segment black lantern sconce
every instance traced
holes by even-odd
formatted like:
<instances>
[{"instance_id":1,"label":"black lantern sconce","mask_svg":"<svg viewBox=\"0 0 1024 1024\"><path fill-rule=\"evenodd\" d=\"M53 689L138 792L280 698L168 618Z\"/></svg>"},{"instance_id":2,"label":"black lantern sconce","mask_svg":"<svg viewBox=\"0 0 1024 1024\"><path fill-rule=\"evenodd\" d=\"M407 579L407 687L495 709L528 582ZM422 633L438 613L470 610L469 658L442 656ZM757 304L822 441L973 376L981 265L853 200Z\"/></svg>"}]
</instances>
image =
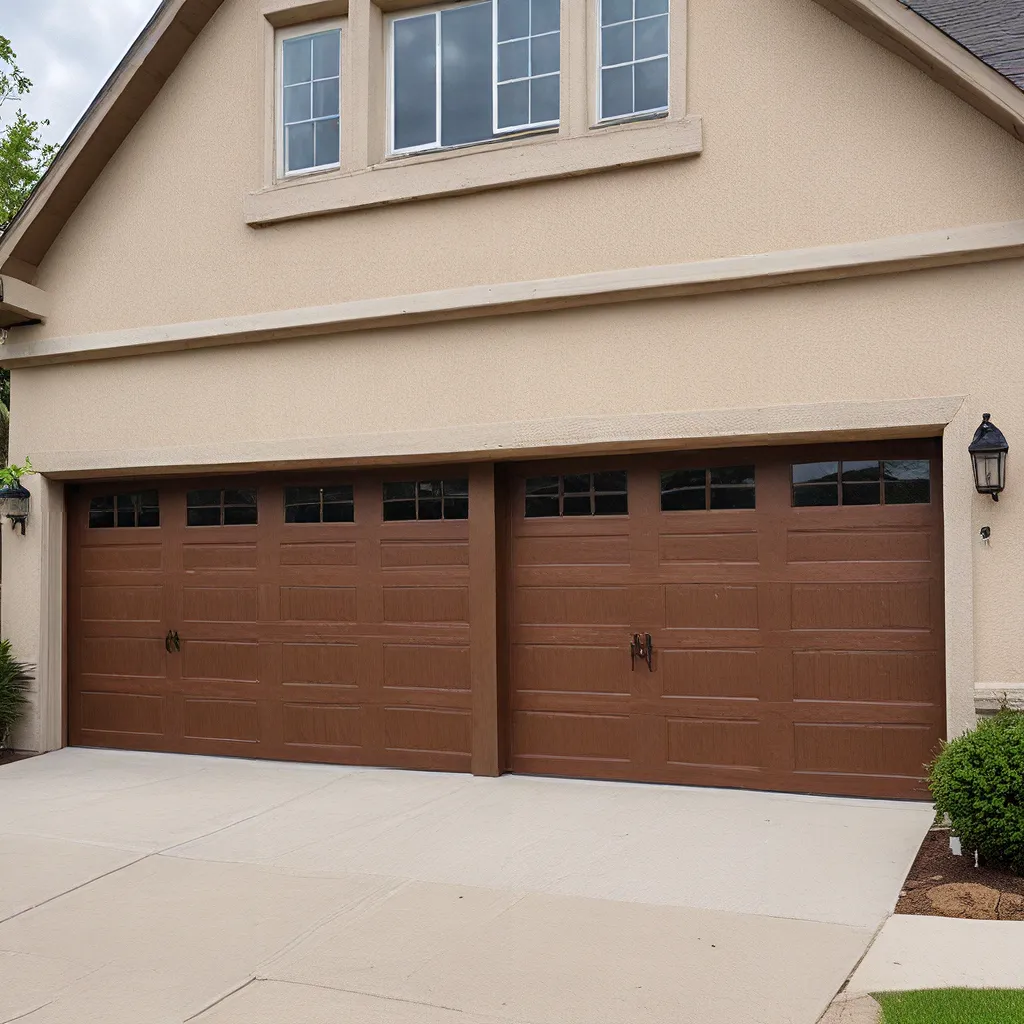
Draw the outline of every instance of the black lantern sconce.
<instances>
[{"instance_id":1,"label":"black lantern sconce","mask_svg":"<svg viewBox=\"0 0 1024 1024\"><path fill-rule=\"evenodd\" d=\"M969 447L969 451L973 465L976 489L981 494L990 494L995 502L1005 486L1006 461L1009 446L1003 434L990 420L990 413L985 413Z\"/></svg>"},{"instance_id":2,"label":"black lantern sconce","mask_svg":"<svg viewBox=\"0 0 1024 1024\"><path fill-rule=\"evenodd\" d=\"M25 528L30 509L31 493L18 482L17 483L0 486L0 515L5 515L10 519L13 530L20 524L22 536L25 534Z\"/></svg>"}]
</instances>

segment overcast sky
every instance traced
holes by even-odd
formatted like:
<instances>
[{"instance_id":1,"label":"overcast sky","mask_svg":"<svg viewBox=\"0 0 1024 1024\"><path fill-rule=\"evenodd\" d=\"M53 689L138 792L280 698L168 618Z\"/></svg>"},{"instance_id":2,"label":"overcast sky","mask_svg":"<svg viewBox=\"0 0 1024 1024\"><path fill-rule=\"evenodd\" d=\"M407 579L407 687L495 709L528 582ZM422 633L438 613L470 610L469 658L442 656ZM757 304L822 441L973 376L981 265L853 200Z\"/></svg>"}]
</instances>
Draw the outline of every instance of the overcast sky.
<instances>
[{"instance_id":1,"label":"overcast sky","mask_svg":"<svg viewBox=\"0 0 1024 1024\"><path fill-rule=\"evenodd\" d=\"M50 119L51 127L43 130L45 141L62 143L157 7L159 0L0 0L0 34L9 38L17 55L19 65L33 82L32 93L20 103L26 113L34 120ZM0 121L6 120L17 105L12 100L0 112Z\"/></svg>"}]
</instances>

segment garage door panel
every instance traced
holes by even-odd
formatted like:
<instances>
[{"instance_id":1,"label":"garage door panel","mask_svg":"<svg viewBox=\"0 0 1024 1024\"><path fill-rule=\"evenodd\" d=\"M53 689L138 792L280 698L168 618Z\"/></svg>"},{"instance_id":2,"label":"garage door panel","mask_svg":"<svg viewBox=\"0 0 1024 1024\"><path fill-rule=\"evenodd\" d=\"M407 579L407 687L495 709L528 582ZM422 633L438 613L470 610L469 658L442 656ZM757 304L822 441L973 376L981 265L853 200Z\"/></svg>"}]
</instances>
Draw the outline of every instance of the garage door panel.
<instances>
[{"instance_id":1,"label":"garage door panel","mask_svg":"<svg viewBox=\"0 0 1024 1024\"><path fill-rule=\"evenodd\" d=\"M448 570L455 567L469 567L469 548L468 541L424 540L402 539L382 541L379 546L380 564L383 569L396 570L401 569L418 570L439 569Z\"/></svg>"},{"instance_id":2,"label":"garage door panel","mask_svg":"<svg viewBox=\"0 0 1024 1024\"><path fill-rule=\"evenodd\" d=\"M383 685L385 689L397 689L435 691L457 691L467 693L471 690L470 650L468 646L453 646L385 643L383 647Z\"/></svg>"},{"instance_id":3,"label":"garage door panel","mask_svg":"<svg viewBox=\"0 0 1024 1024\"><path fill-rule=\"evenodd\" d=\"M688 718L665 718L668 764L733 769L756 769L762 767L764 758L762 751L762 726L760 722L740 719L698 719Z\"/></svg>"},{"instance_id":4,"label":"garage door panel","mask_svg":"<svg viewBox=\"0 0 1024 1024\"><path fill-rule=\"evenodd\" d=\"M160 622L163 616L163 588L158 585L90 585L79 588L79 606L81 619L86 622L107 623L149 623Z\"/></svg>"},{"instance_id":5,"label":"garage door panel","mask_svg":"<svg viewBox=\"0 0 1024 1024\"><path fill-rule=\"evenodd\" d=\"M77 696L79 728L85 732L130 735L162 736L165 729L165 698L158 694L150 694L82 690Z\"/></svg>"},{"instance_id":6,"label":"garage door panel","mask_svg":"<svg viewBox=\"0 0 1024 1024\"><path fill-rule=\"evenodd\" d=\"M897 702L914 702L926 694L935 704L945 698L940 682L943 655L938 652L867 650L794 650L792 654L793 684L794 697L799 700Z\"/></svg>"},{"instance_id":7,"label":"garage door panel","mask_svg":"<svg viewBox=\"0 0 1024 1024\"><path fill-rule=\"evenodd\" d=\"M694 568L711 565L721 569L723 563L751 566L759 565L759 534L754 530L741 531L711 531L704 533L663 532L659 538L659 559L662 566Z\"/></svg>"},{"instance_id":8,"label":"garage door panel","mask_svg":"<svg viewBox=\"0 0 1024 1024\"><path fill-rule=\"evenodd\" d=\"M628 627L630 619L630 595L627 587L544 587L522 586L517 589L514 605L516 623L526 625L614 625Z\"/></svg>"},{"instance_id":9,"label":"garage door panel","mask_svg":"<svg viewBox=\"0 0 1024 1024\"><path fill-rule=\"evenodd\" d=\"M182 590L182 617L184 622L255 622L258 618L258 592L255 586L216 587L200 586L185 586Z\"/></svg>"},{"instance_id":10,"label":"garage door panel","mask_svg":"<svg viewBox=\"0 0 1024 1024\"><path fill-rule=\"evenodd\" d=\"M162 640L150 637L98 636L88 636L82 638L78 653L81 670L84 674L112 677L148 677L160 679L164 677L166 652Z\"/></svg>"},{"instance_id":11,"label":"garage door panel","mask_svg":"<svg viewBox=\"0 0 1024 1024\"><path fill-rule=\"evenodd\" d=\"M900 529L876 529L854 530L789 530L787 536L787 558L790 563L825 563L834 568L835 564L854 563L920 563L930 571L933 554L931 534L920 530Z\"/></svg>"},{"instance_id":12,"label":"garage door panel","mask_svg":"<svg viewBox=\"0 0 1024 1024\"><path fill-rule=\"evenodd\" d=\"M309 685L354 688L359 685L360 671L360 649L357 643L318 643L314 642L298 643L281 644L281 682L285 685Z\"/></svg>"},{"instance_id":13,"label":"garage door panel","mask_svg":"<svg viewBox=\"0 0 1024 1024\"><path fill-rule=\"evenodd\" d=\"M111 574L116 573L125 573L129 574L159 572L163 571L163 546L159 543L116 545L105 545L87 548L81 552L81 569L84 578L88 580L91 573Z\"/></svg>"},{"instance_id":14,"label":"garage door panel","mask_svg":"<svg viewBox=\"0 0 1024 1024\"><path fill-rule=\"evenodd\" d=\"M664 590L665 626L672 629L732 629L757 630L759 623L757 586L701 583L667 585Z\"/></svg>"},{"instance_id":15,"label":"garage door panel","mask_svg":"<svg viewBox=\"0 0 1024 1024\"><path fill-rule=\"evenodd\" d=\"M205 543L187 543L182 546L182 554L183 566L186 572L212 572L256 570L258 562L257 544L253 542L240 542L232 544L207 542Z\"/></svg>"},{"instance_id":16,"label":"garage door panel","mask_svg":"<svg viewBox=\"0 0 1024 1024\"><path fill-rule=\"evenodd\" d=\"M186 697L183 702L184 716L184 736L188 739L258 743L261 738L258 703L254 700L249 701L192 697Z\"/></svg>"},{"instance_id":17,"label":"garage door panel","mask_svg":"<svg viewBox=\"0 0 1024 1024\"><path fill-rule=\"evenodd\" d=\"M440 623L469 624L469 598L468 587L437 587L385 586L383 595L384 621L395 623Z\"/></svg>"},{"instance_id":18,"label":"garage door panel","mask_svg":"<svg viewBox=\"0 0 1024 1024\"><path fill-rule=\"evenodd\" d=\"M799 583L792 586L791 613L791 629L833 630L930 629L932 624L930 581L894 583Z\"/></svg>"},{"instance_id":19,"label":"garage door panel","mask_svg":"<svg viewBox=\"0 0 1024 1024\"><path fill-rule=\"evenodd\" d=\"M674 649L661 652L657 679L661 694L670 697L707 697L756 699L764 693L761 678L761 652L756 649L702 649L686 650Z\"/></svg>"},{"instance_id":20,"label":"garage door panel","mask_svg":"<svg viewBox=\"0 0 1024 1024\"><path fill-rule=\"evenodd\" d=\"M390 751L407 753L452 754L468 758L471 750L471 714L465 710L392 705L383 708L384 734L385 748Z\"/></svg>"},{"instance_id":21,"label":"garage door panel","mask_svg":"<svg viewBox=\"0 0 1024 1024\"><path fill-rule=\"evenodd\" d=\"M279 590L281 620L296 622L356 622L358 617L356 587L334 586L282 586Z\"/></svg>"},{"instance_id":22,"label":"garage door panel","mask_svg":"<svg viewBox=\"0 0 1024 1024\"><path fill-rule=\"evenodd\" d=\"M328 748L336 752L359 752L365 747L372 731L367 722L368 711L364 706L357 704L310 703L288 702L281 705L282 742L287 746Z\"/></svg>"},{"instance_id":23,"label":"garage door panel","mask_svg":"<svg viewBox=\"0 0 1024 1024\"><path fill-rule=\"evenodd\" d=\"M529 681L520 689L521 693L588 693L629 695L631 687L629 657L624 647L576 645L563 643L541 644L522 643L515 646L513 672L516 678Z\"/></svg>"},{"instance_id":24,"label":"garage door panel","mask_svg":"<svg viewBox=\"0 0 1024 1024\"><path fill-rule=\"evenodd\" d=\"M319 570L329 574L336 567L354 567L357 563L357 548L355 540L348 541L306 541L281 543L278 548L278 564L283 568L296 569Z\"/></svg>"},{"instance_id":25,"label":"garage door panel","mask_svg":"<svg viewBox=\"0 0 1024 1024\"><path fill-rule=\"evenodd\" d=\"M518 711L513 714L512 726L516 756L523 758L556 758L562 761L586 762L591 768L602 762L616 762L628 764L631 760L634 727L629 715L608 715L561 713L546 711Z\"/></svg>"},{"instance_id":26,"label":"garage door panel","mask_svg":"<svg viewBox=\"0 0 1024 1024\"><path fill-rule=\"evenodd\" d=\"M517 569L522 572L532 568L557 566L561 569L576 566L628 567L630 563L630 541L628 536L581 535L556 537L523 537L518 550Z\"/></svg>"},{"instance_id":27,"label":"garage door panel","mask_svg":"<svg viewBox=\"0 0 1024 1024\"><path fill-rule=\"evenodd\" d=\"M185 680L210 680L255 683L260 679L260 648L257 642L241 642L185 640L181 649L181 677Z\"/></svg>"},{"instance_id":28,"label":"garage door panel","mask_svg":"<svg viewBox=\"0 0 1024 1024\"><path fill-rule=\"evenodd\" d=\"M797 771L896 776L912 779L920 777L934 756L934 736L932 728L925 724L901 725L874 723L852 724L796 723L794 728L795 738L795 766Z\"/></svg>"}]
</instances>

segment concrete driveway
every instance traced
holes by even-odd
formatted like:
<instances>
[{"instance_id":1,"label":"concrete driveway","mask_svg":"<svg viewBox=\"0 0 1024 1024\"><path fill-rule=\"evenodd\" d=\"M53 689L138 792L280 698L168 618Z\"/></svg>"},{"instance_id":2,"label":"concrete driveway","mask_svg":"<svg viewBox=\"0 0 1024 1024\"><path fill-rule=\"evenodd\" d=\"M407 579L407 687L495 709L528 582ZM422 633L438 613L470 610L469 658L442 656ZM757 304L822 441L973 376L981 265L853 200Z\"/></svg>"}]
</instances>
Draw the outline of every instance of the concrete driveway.
<instances>
[{"instance_id":1,"label":"concrete driveway","mask_svg":"<svg viewBox=\"0 0 1024 1024\"><path fill-rule=\"evenodd\" d=\"M932 815L926 805L514 777L496 779L101 751L67 750L0 768L0 1022L136 1024L511 1024L814 1024L864 952L891 907Z\"/></svg>"}]
</instances>

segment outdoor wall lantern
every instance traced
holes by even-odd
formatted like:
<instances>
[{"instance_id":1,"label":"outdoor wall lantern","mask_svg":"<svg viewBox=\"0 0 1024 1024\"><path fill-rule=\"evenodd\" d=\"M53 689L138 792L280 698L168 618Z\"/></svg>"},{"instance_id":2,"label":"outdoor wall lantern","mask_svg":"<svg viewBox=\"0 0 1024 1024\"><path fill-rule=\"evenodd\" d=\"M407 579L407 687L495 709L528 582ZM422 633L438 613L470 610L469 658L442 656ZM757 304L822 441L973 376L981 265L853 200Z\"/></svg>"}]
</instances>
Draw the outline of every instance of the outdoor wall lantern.
<instances>
[{"instance_id":1,"label":"outdoor wall lantern","mask_svg":"<svg viewBox=\"0 0 1024 1024\"><path fill-rule=\"evenodd\" d=\"M0 485L0 515L5 515L11 520L12 530L20 524L22 536L25 534L25 526L30 510L31 493L18 482Z\"/></svg>"},{"instance_id":2,"label":"outdoor wall lantern","mask_svg":"<svg viewBox=\"0 0 1024 1024\"><path fill-rule=\"evenodd\" d=\"M976 489L980 494L990 494L995 502L1005 486L1006 458L1008 451L1008 444L1003 434L990 420L990 413L985 413L969 447L974 472Z\"/></svg>"}]
</instances>

